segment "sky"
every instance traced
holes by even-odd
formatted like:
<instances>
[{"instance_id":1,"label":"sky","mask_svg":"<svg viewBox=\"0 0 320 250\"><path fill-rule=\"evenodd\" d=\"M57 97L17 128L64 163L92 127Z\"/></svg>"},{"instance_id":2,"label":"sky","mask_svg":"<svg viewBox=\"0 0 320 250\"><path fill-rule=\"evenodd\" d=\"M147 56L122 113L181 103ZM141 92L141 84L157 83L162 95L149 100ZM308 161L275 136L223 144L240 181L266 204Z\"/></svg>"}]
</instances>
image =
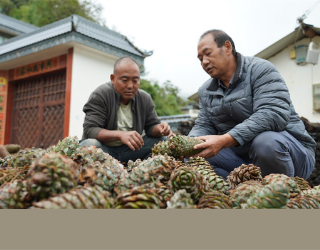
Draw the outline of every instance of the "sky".
<instances>
[{"instance_id":1,"label":"sky","mask_svg":"<svg viewBox=\"0 0 320 250\"><path fill-rule=\"evenodd\" d=\"M226 32L233 39L237 51L246 56L253 56L295 30L298 25L297 18L307 13L305 23L320 27L320 0L185 0L95 0L94 2L99 3L104 7L103 17L108 28L115 30L126 36L133 44L143 51L153 51L153 55L145 59L144 64L147 73L143 78L163 84L167 79L174 85L178 87L180 96L186 98L197 92L199 87L210 78L202 68L197 57L197 45L201 34L210 29L220 29Z\"/></svg>"}]
</instances>

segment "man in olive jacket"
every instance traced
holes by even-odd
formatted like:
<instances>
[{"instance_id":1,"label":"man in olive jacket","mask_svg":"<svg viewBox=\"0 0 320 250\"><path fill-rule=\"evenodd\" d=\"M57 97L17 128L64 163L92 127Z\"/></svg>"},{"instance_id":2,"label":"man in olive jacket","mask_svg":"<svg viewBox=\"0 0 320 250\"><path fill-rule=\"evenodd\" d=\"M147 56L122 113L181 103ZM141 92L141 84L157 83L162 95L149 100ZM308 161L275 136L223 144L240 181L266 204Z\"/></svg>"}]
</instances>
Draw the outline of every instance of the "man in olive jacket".
<instances>
[{"instance_id":1,"label":"man in olive jacket","mask_svg":"<svg viewBox=\"0 0 320 250\"><path fill-rule=\"evenodd\" d=\"M110 75L111 82L102 85L93 91L83 109L86 115L83 126L83 134L81 146L89 146L93 145L108 153L119 161L127 163L128 160L145 159L151 156L151 149L155 144L162 140L166 140L166 136L171 137L173 134L168 123L161 123L154 108L154 104L149 94L139 88L140 82L140 71L136 62L131 57L124 57L119 59L115 62L113 74ZM146 136L142 136L144 130Z\"/></svg>"},{"instance_id":2,"label":"man in olive jacket","mask_svg":"<svg viewBox=\"0 0 320 250\"><path fill-rule=\"evenodd\" d=\"M205 149L197 155L207 159L218 174L225 177L235 168L243 164L253 164L261 168L263 176L272 173L281 173L291 176L297 176L307 179L314 169L315 161L315 151L316 143L306 131L303 123L296 112L290 98L288 89L283 79L272 63L263 59L252 57L246 57L236 52L232 39L224 32L220 30L209 30L202 35L198 44L198 57L204 70L212 77L199 88L200 108L199 115L192 130L190 131L189 136L197 136L205 142L194 147Z\"/></svg>"}]
</instances>

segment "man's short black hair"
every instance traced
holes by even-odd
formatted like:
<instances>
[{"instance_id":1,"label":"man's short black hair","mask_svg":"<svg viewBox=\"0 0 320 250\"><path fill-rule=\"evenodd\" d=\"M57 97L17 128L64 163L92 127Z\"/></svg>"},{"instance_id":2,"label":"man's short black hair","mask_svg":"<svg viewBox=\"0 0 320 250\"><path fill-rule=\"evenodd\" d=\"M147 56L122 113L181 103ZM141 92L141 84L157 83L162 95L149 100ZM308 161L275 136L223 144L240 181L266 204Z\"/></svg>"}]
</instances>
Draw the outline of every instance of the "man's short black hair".
<instances>
[{"instance_id":1,"label":"man's short black hair","mask_svg":"<svg viewBox=\"0 0 320 250\"><path fill-rule=\"evenodd\" d=\"M214 40L219 48L220 48L224 45L226 41L229 41L231 43L232 47L232 53L235 58L236 56L236 51L234 43L232 39L228 34L221 30L215 29L211 29L213 30L209 30L202 34L199 40L200 40L205 36L208 34L212 34L214 38Z\"/></svg>"},{"instance_id":2,"label":"man's short black hair","mask_svg":"<svg viewBox=\"0 0 320 250\"><path fill-rule=\"evenodd\" d=\"M138 67L139 69L139 66L137 62L132 58L128 56L124 57L122 57L117 60L114 64L113 70L113 74L117 73L116 72L116 70L120 63L125 60L131 61L135 63Z\"/></svg>"}]
</instances>

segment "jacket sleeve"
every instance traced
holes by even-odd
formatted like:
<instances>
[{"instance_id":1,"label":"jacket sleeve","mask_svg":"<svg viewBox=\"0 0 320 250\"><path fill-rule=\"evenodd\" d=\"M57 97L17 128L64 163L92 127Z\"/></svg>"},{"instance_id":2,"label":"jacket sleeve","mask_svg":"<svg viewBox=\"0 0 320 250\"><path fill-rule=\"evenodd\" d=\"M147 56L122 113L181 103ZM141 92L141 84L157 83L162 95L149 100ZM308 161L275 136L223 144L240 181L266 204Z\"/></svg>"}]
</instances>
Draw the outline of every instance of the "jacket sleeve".
<instances>
[{"instance_id":1,"label":"jacket sleeve","mask_svg":"<svg viewBox=\"0 0 320 250\"><path fill-rule=\"evenodd\" d=\"M198 137L198 136L213 135L217 134L217 131L213 123L210 122L209 116L206 112L206 108L207 104L204 102L206 101L203 93L204 89L202 86L198 91L199 95L199 108L200 108L197 119L196 118L195 124L191 131L190 131L188 135Z\"/></svg>"},{"instance_id":2,"label":"jacket sleeve","mask_svg":"<svg viewBox=\"0 0 320 250\"><path fill-rule=\"evenodd\" d=\"M152 131L154 127L156 125L161 123L160 119L159 119L155 110L155 106L153 101L150 95L146 93L146 118L144 128L145 132L148 137L152 137Z\"/></svg>"},{"instance_id":3,"label":"jacket sleeve","mask_svg":"<svg viewBox=\"0 0 320 250\"><path fill-rule=\"evenodd\" d=\"M82 111L86 114L85 117L83 127L83 139L89 138L93 138L96 139L98 134L106 125L106 118L108 115L106 100L105 99L102 91L94 91L90 96L87 102L84 106Z\"/></svg>"},{"instance_id":4,"label":"jacket sleeve","mask_svg":"<svg viewBox=\"0 0 320 250\"><path fill-rule=\"evenodd\" d=\"M252 66L251 77L250 81L252 90L252 115L241 123L236 126L228 132L240 145L244 145L245 143L249 142L262 132L267 131L277 131L275 132L283 131L286 127L290 118L290 106L291 102L288 89L283 79L272 63L264 60Z\"/></svg>"}]
</instances>

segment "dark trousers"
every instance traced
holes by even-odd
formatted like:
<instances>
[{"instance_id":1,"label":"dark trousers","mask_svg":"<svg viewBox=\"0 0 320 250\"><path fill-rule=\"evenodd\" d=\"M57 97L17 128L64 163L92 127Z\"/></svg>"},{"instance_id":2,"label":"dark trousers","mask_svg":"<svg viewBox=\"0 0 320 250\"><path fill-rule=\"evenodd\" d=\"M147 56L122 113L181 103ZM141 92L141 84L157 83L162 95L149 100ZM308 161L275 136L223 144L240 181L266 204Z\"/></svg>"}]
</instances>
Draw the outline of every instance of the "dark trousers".
<instances>
[{"instance_id":1,"label":"dark trousers","mask_svg":"<svg viewBox=\"0 0 320 250\"><path fill-rule=\"evenodd\" d=\"M107 153L121 162L125 162L126 163L130 160L134 161L138 159L144 160L151 156L151 150L154 146L156 144L161 141L166 140L167 140L167 137L163 136L158 138L143 136L144 143L143 147L139 150L131 150L127 145L123 145L114 147L107 146L95 139L87 139L83 140L80 144L80 146L96 146L97 148L101 148L103 151Z\"/></svg>"},{"instance_id":2,"label":"dark trousers","mask_svg":"<svg viewBox=\"0 0 320 250\"><path fill-rule=\"evenodd\" d=\"M268 131L262 133L255 137L248 153L240 152L240 147L232 147L223 149L214 157L207 159L217 174L226 178L232 170L238 167L242 164L253 164L256 166L260 167L263 176L273 173L281 173L291 177L297 176L306 179L311 175L315 165L315 161L314 154L308 150L290 134L286 131L278 132Z\"/></svg>"}]
</instances>

